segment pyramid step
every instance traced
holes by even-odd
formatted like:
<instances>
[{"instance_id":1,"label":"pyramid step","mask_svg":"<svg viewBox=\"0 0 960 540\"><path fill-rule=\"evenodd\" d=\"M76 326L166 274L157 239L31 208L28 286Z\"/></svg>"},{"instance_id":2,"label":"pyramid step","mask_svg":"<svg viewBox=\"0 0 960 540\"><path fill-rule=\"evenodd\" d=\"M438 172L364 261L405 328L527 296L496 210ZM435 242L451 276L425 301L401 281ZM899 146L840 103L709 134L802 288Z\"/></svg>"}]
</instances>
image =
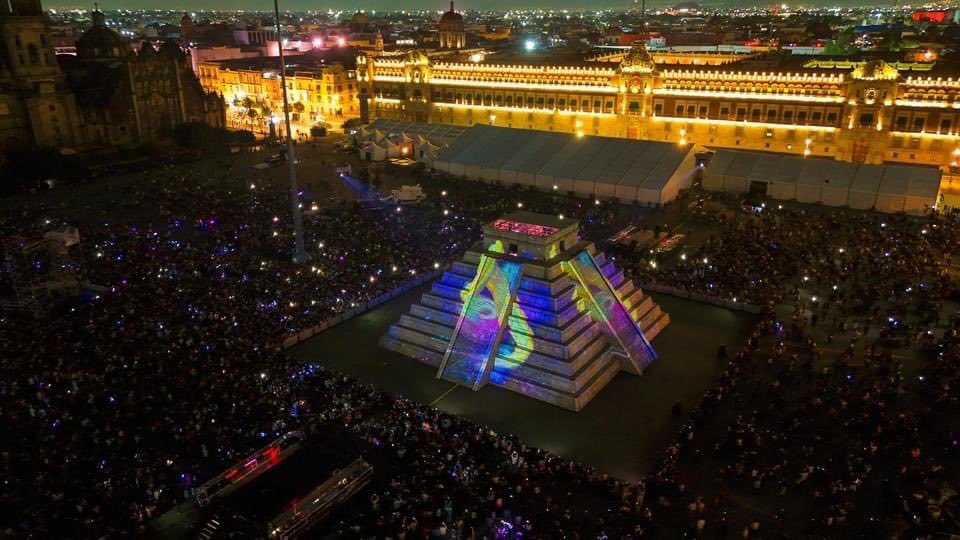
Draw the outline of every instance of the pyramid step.
<instances>
[{"instance_id":1,"label":"pyramid step","mask_svg":"<svg viewBox=\"0 0 960 540\"><path fill-rule=\"evenodd\" d=\"M633 319L639 323L649 311L656 308L657 304L653 301L652 297L647 296L640 294L641 302L631 306L625 303L627 305Z\"/></svg>"},{"instance_id":2,"label":"pyramid step","mask_svg":"<svg viewBox=\"0 0 960 540\"><path fill-rule=\"evenodd\" d=\"M501 343L496 357L515 363L527 363L543 369L571 376L579 371L586 365L609 348L609 341L601 332L593 340L569 358L556 357L536 350L532 350L510 344Z\"/></svg>"},{"instance_id":3,"label":"pyramid step","mask_svg":"<svg viewBox=\"0 0 960 540\"><path fill-rule=\"evenodd\" d=\"M411 328L394 325L388 330L388 335L400 341L406 342L439 352L442 354L446 351L449 340L441 337L427 334Z\"/></svg>"},{"instance_id":4,"label":"pyramid step","mask_svg":"<svg viewBox=\"0 0 960 540\"><path fill-rule=\"evenodd\" d=\"M438 367L442 361L443 353L430 349L425 348L415 344L397 339L389 335L383 335L379 341L380 346L434 367Z\"/></svg>"},{"instance_id":5,"label":"pyramid step","mask_svg":"<svg viewBox=\"0 0 960 540\"><path fill-rule=\"evenodd\" d=\"M443 325L420 318L410 314L403 314L400 319L398 324L403 327L415 330L430 335L441 337L448 341L453 333L453 327Z\"/></svg>"},{"instance_id":6,"label":"pyramid step","mask_svg":"<svg viewBox=\"0 0 960 540\"><path fill-rule=\"evenodd\" d=\"M462 308L462 303L458 300L453 300L430 293L424 293L421 298L421 304L428 307L447 313L458 318Z\"/></svg>"},{"instance_id":7,"label":"pyramid step","mask_svg":"<svg viewBox=\"0 0 960 540\"><path fill-rule=\"evenodd\" d=\"M670 322L670 318L669 314L665 312L661 312L660 316L649 324L643 331L649 342L657 337L661 331L667 327Z\"/></svg>"},{"instance_id":8,"label":"pyramid step","mask_svg":"<svg viewBox=\"0 0 960 540\"><path fill-rule=\"evenodd\" d=\"M431 288L431 293L438 296L452 300L458 301L462 301L462 295L465 289L446 285L441 282L435 282Z\"/></svg>"},{"instance_id":9,"label":"pyramid step","mask_svg":"<svg viewBox=\"0 0 960 540\"><path fill-rule=\"evenodd\" d=\"M432 307L421 304L413 304L410 309L410 314L422 319L454 328L460 315L436 309Z\"/></svg>"},{"instance_id":10,"label":"pyramid step","mask_svg":"<svg viewBox=\"0 0 960 540\"><path fill-rule=\"evenodd\" d=\"M573 375L554 372L525 362L517 362L498 357L494 369L494 374L505 379L511 377L519 377L529 381L534 381L540 385L559 391L577 395L586 383L594 378L598 371L602 370L608 361L609 355L600 355ZM495 377L492 373L490 381L495 382Z\"/></svg>"}]
</instances>

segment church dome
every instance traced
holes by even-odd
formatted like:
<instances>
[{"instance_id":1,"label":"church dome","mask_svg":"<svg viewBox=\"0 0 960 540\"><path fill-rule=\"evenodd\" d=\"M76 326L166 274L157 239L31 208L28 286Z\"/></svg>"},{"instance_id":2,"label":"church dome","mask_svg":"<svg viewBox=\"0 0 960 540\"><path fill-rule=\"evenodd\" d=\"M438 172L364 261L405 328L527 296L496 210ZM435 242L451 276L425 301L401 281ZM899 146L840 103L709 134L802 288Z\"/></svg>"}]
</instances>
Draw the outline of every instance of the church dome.
<instances>
[{"instance_id":1,"label":"church dome","mask_svg":"<svg viewBox=\"0 0 960 540\"><path fill-rule=\"evenodd\" d=\"M93 27L82 34L76 44L78 57L85 59L116 59L125 57L131 53L127 41L116 32L106 27L104 14L98 10L93 12Z\"/></svg>"},{"instance_id":2,"label":"church dome","mask_svg":"<svg viewBox=\"0 0 960 540\"><path fill-rule=\"evenodd\" d=\"M450 10L444 13L439 20L439 25L441 29L445 29L462 31L464 27L464 20L461 14L457 13L454 9L454 5L451 0L450 6Z\"/></svg>"},{"instance_id":3,"label":"church dome","mask_svg":"<svg viewBox=\"0 0 960 540\"><path fill-rule=\"evenodd\" d=\"M369 23L369 17L364 13L358 10L352 17L350 21L351 25L365 25Z\"/></svg>"}]
</instances>

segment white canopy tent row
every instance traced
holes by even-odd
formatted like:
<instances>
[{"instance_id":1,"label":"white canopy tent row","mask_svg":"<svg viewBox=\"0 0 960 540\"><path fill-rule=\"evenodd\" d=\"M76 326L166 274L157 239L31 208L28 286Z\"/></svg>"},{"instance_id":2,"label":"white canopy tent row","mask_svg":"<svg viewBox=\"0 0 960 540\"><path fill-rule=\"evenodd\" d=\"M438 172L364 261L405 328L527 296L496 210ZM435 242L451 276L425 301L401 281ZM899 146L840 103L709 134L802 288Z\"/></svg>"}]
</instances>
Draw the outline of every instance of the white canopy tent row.
<instances>
[{"instance_id":1,"label":"white canopy tent row","mask_svg":"<svg viewBox=\"0 0 960 540\"><path fill-rule=\"evenodd\" d=\"M696 167L696 148L691 145L679 146L671 143L591 136L579 137L572 134L527 130L474 124L441 151L434 163L434 169L470 180L527 186L543 191L572 192L578 196L607 199L614 198L626 203L664 204L673 200L681 190L690 187Z\"/></svg>"},{"instance_id":2,"label":"white canopy tent row","mask_svg":"<svg viewBox=\"0 0 960 540\"><path fill-rule=\"evenodd\" d=\"M846 206L858 209L874 209L885 212L902 212L919 214L936 205L940 187L941 173L937 168L916 166L884 164L880 165L851 163L817 158L807 158L776 154L720 150L712 158L703 176L703 186L706 190L739 193L751 193L781 200L794 200L805 203L818 203L837 207Z\"/></svg>"},{"instance_id":3,"label":"white canopy tent row","mask_svg":"<svg viewBox=\"0 0 960 540\"><path fill-rule=\"evenodd\" d=\"M437 124L427 124L384 119L378 119L369 125L358 129L354 139L361 159L373 161L401 158L407 158L422 162L431 167L440 150L465 131L466 127Z\"/></svg>"}]
</instances>

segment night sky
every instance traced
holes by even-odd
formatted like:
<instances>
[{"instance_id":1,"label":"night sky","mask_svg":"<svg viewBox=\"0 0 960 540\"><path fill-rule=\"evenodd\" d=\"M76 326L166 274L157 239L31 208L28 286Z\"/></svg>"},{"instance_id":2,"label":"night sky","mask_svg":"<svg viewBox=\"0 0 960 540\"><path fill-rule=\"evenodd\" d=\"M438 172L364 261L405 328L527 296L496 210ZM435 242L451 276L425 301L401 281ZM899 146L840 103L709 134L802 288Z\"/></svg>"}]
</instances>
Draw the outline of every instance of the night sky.
<instances>
[{"instance_id":1,"label":"night sky","mask_svg":"<svg viewBox=\"0 0 960 540\"><path fill-rule=\"evenodd\" d=\"M160 8L197 10L204 9L228 9L265 10L272 9L272 2L268 0L113 0L105 0L98 3L102 9L156 9ZM318 10L335 9L352 11L359 10L446 9L449 2L433 0L364 0L356 2L318 2L314 0L281 0L281 9L302 10ZM617 0L613 1L566 0L467 0L457 3L458 8L501 10L523 8L590 9L601 7L613 9L628 9L635 6L632 1ZM746 1L702 2L703 7L755 6L762 3ZM74 1L57 2L47 1L44 6L50 8L92 8L92 0L89 5L79 4ZM804 5L865 5L851 0L831 0L820 2L803 2ZM648 8L663 7L678 3L682 0L647 0ZM876 5L890 5L890 2L877 2ZM799 5L791 1L790 5Z\"/></svg>"}]
</instances>

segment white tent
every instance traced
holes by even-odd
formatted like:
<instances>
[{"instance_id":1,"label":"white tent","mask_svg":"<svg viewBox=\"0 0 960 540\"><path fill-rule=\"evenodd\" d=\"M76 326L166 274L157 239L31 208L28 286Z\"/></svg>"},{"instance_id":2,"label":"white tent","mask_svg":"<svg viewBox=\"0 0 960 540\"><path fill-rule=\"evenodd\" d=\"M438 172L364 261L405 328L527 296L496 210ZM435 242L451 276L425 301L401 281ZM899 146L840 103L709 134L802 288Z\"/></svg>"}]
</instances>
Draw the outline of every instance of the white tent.
<instances>
[{"instance_id":1,"label":"white tent","mask_svg":"<svg viewBox=\"0 0 960 540\"><path fill-rule=\"evenodd\" d=\"M361 158L370 161L385 161L388 157L388 153L387 148L381 146L374 142L368 142L361 146Z\"/></svg>"},{"instance_id":2,"label":"white tent","mask_svg":"<svg viewBox=\"0 0 960 540\"><path fill-rule=\"evenodd\" d=\"M862 209L870 209L876 207L877 195L885 167L881 165L861 165L858 169L852 180L848 196L848 204L851 208Z\"/></svg>"},{"instance_id":3,"label":"white tent","mask_svg":"<svg viewBox=\"0 0 960 540\"><path fill-rule=\"evenodd\" d=\"M912 167L900 166L887 166L881 179L876 201L876 209L885 212L899 212L904 210L906 205L906 199L908 194Z\"/></svg>"},{"instance_id":4,"label":"white tent","mask_svg":"<svg viewBox=\"0 0 960 540\"><path fill-rule=\"evenodd\" d=\"M533 186L544 191L573 192L580 196L615 197L631 202L663 203L675 198L680 189L689 186L695 166L695 149L691 146L681 147L668 143L593 136L579 137L569 134L474 125L438 154L435 168L463 175L470 179Z\"/></svg>"}]
</instances>

